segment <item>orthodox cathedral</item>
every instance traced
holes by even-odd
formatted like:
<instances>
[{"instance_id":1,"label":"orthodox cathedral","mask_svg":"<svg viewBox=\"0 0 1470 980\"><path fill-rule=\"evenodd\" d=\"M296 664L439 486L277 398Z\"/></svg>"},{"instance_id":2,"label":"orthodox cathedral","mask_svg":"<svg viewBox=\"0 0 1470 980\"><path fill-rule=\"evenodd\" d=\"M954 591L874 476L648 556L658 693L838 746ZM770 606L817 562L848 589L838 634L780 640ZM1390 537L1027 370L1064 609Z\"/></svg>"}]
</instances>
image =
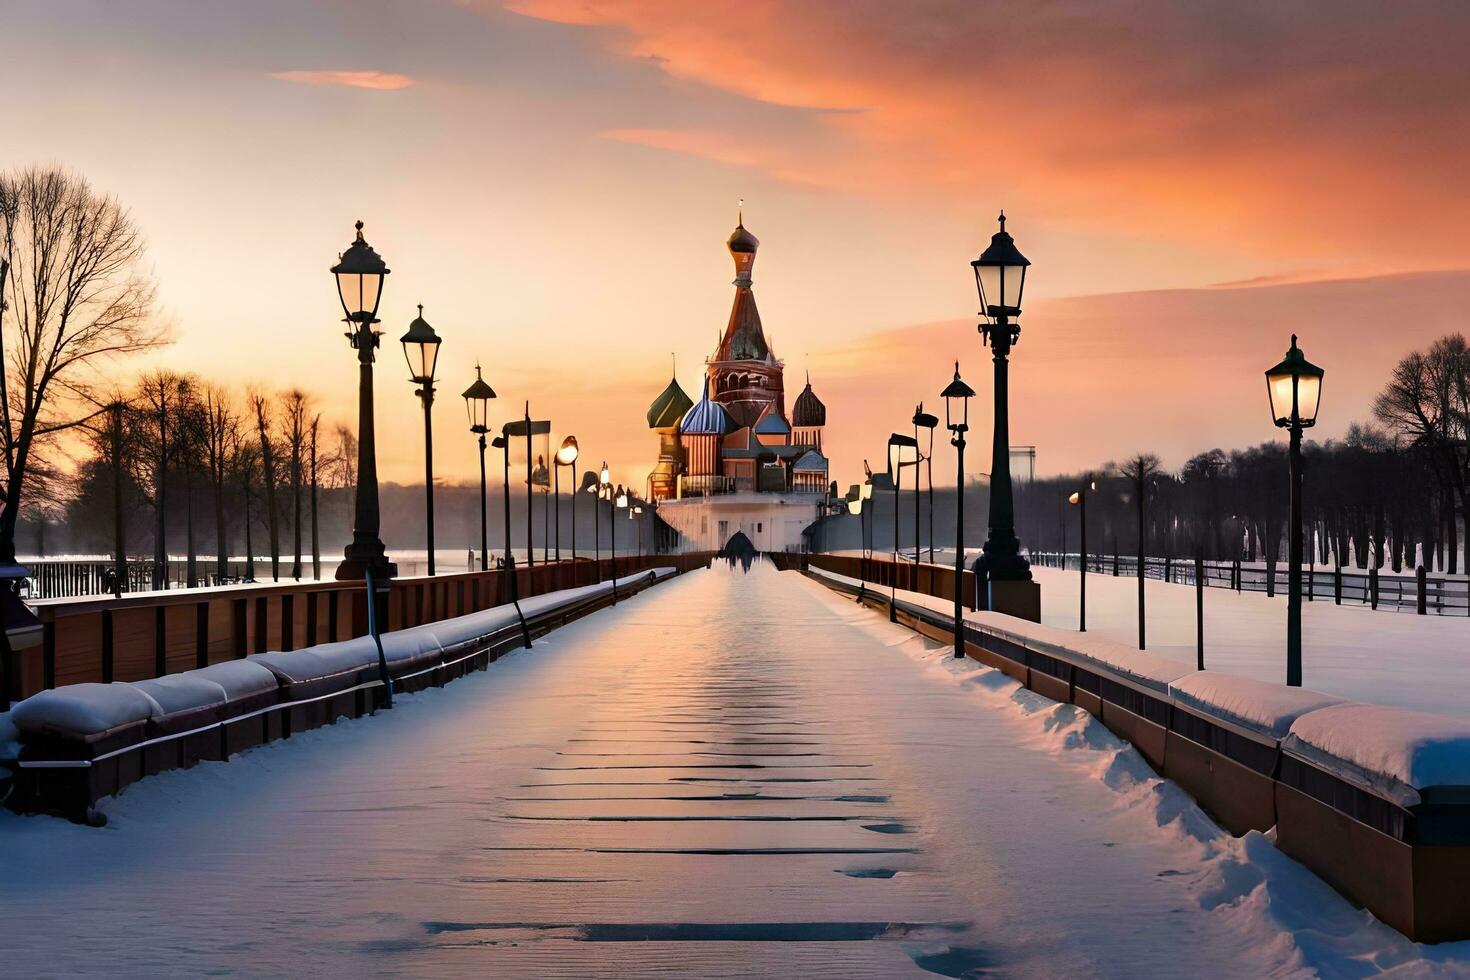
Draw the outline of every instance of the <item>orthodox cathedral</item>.
<instances>
[{"instance_id":1,"label":"orthodox cathedral","mask_svg":"<svg viewBox=\"0 0 1470 980\"><path fill-rule=\"evenodd\" d=\"M802 531L818 518L829 491L828 462L821 449L827 411L812 389L809 377L787 416L783 366L765 336L752 288L752 268L760 241L743 226L743 217L726 243L736 267L735 294L729 322L714 353L708 359L699 399L695 403L673 378L649 408L646 422L661 440L658 460L648 478L648 494L661 518L681 534L683 547L693 550L718 550L739 530L762 551L800 550Z\"/></svg>"}]
</instances>

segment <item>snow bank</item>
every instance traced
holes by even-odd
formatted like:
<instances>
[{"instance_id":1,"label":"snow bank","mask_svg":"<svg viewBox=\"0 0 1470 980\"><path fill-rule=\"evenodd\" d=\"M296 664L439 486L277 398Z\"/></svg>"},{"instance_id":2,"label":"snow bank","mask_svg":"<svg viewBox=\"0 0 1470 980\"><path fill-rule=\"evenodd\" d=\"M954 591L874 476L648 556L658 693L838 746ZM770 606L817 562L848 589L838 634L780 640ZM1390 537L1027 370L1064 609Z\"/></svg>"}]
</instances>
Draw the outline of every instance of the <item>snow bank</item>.
<instances>
[{"instance_id":1,"label":"snow bank","mask_svg":"<svg viewBox=\"0 0 1470 980\"><path fill-rule=\"evenodd\" d=\"M1176 702L1204 714L1220 718L1274 739L1282 739L1296 720L1309 712L1343 702L1342 698L1305 689L1288 687L1207 670L1193 672L1171 683L1168 690Z\"/></svg>"},{"instance_id":2,"label":"snow bank","mask_svg":"<svg viewBox=\"0 0 1470 980\"><path fill-rule=\"evenodd\" d=\"M506 626L519 622L514 606L505 605L430 624L427 628L442 648L446 650L486 635Z\"/></svg>"},{"instance_id":3,"label":"snow bank","mask_svg":"<svg viewBox=\"0 0 1470 980\"><path fill-rule=\"evenodd\" d=\"M163 715L226 703L227 697L223 687L214 681L183 673L134 682L133 686L144 692L162 708Z\"/></svg>"},{"instance_id":4,"label":"snow bank","mask_svg":"<svg viewBox=\"0 0 1470 980\"><path fill-rule=\"evenodd\" d=\"M0 712L0 766L17 758L20 749L19 740L19 732L12 720L10 712Z\"/></svg>"},{"instance_id":5,"label":"snow bank","mask_svg":"<svg viewBox=\"0 0 1470 980\"><path fill-rule=\"evenodd\" d=\"M381 634L384 656L389 663L397 663L414 660L426 654L435 654L441 652L441 644L429 626L425 625ZM373 662L376 662L376 651L374 647Z\"/></svg>"},{"instance_id":6,"label":"snow bank","mask_svg":"<svg viewBox=\"0 0 1470 980\"><path fill-rule=\"evenodd\" d=\"M21 733L57 732L86 735L102 733L129 723L141 721L165 714L163 708L146 692L131 684L116 682L108 684L84 683L43 691L19 703L11 712L11 721Z\"/></svg>"},{"instance_id":7,"label":"snow bank","mask_svg":"<svg viewBox=\"0 0 1470 980\"><path fill-rule=\"evenodd\" d=\"M1282 745L1287 750L1368 789L1411 807L1421 801L1417 790L1433 786L1470 786L1470 721L1397 708L1355 703L1344 703L1312 712L1296 719Z\"/></svg>"},{"instance_id":8,"label":"snow bank","mask_svg":"<svg viewBox=\"0 0 1470 980\"><path fill-rule=\"evenodd\" d=\"M349 640L317 645L299 650L286 652L274 652L252 655L246 660L266 667L288 683L298 683L364 668L377 663L377 648L371 637L360 637Z\"/></svg>"},{"instance_id":9,"label":"snow bank","mask_svg":"<svg viewBox=\"0 0 1470 980\"><path fill-rule=\"evenodd\" d=\"M520 609L525 616L537 615L547 610L597 595L611 592L613 587L610 581L529 597L519 600ZM618 580L619 584L624 584L632 579L624 577ZM514 616L514 607L509 607L511 611Z\"/></svg>"},{"instance_id":10,"label":"snow bank","mask_svg":"<svg viewBox=\"0 0 1470 980\"><path fill-rule=\"evenodd\" d=\"M262 665L248 660L233 660L186 672L183 676L189 676L213 682L222 688L229 703L277 689L279 685L274 673Z\"/></svg>"}]
</instances>

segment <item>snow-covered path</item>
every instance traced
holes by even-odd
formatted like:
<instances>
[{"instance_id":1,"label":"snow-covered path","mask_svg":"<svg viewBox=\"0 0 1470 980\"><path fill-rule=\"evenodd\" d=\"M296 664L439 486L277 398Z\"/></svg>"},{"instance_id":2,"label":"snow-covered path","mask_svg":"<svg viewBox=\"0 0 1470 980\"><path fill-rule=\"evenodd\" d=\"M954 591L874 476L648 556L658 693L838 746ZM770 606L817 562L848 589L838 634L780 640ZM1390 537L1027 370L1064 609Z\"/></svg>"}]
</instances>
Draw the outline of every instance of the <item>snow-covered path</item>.
<instances>
[{"instance_id":1,"label":"snow-covered path","mask_svg":"<svg viewBox=\"0 0 1470 980\"><path fill-rule=\"evenodd\" d=\"M960 661L798 575L758 566L748 575L719 568L691 574L562 630L450 687L403 698L395 711L275 743L232 761L149 779L104 805L112 823L99 831L50 819L0 815L0 955L6 975L236 973L290 976L831 976L980 975L1261 976L1317 967L1344 976L1396 965L1418 973L1423 951L1351 909L1259 838L1231 841L1088 716L1021 691L998 673Z\"/></svg>"}]
</instances>

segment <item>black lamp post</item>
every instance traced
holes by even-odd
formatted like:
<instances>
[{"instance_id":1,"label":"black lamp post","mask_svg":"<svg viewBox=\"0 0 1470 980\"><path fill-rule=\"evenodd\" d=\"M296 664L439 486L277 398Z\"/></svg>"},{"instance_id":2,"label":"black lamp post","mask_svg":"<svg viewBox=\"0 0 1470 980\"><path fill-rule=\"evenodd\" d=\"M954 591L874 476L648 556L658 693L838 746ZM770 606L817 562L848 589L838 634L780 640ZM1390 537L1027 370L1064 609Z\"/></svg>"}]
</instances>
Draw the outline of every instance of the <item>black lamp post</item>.
<instances>
[{"instance_id":1,"label":"black lamp post","mask_svg":"<svg viewBox=\"0 0 1470 980\"><path fill-rule=\"evenodd\" d=\"M511 535L509 469L510 437L503 433L492 440L492 447L502 450L503 460L503 549L502 567L513 568L514 562L511 544Z\"/></svg>"},{"instance_id":2,"label":"black lamp post","mask_svg":"<svg viewBox=\"0 0 1470 980\"><path fill-rule=\"evenodd\" d=\"M431 410L434 398L434 381L438 352L441 339L422 317L423 305L418 304L418 315L410 324L407 331L400 339L410 371L410 381L419 386L414 393L421 399L424 416L425 442L425 477L428 573L432 577L435 573L433 486L433 460Z\"/></svg>"},{"instance_id":3,"label":"black lamp post","mask_svg":"<svg viewBox=\"0 0 1470 980\"><path fill-rule=\"evenodd\" d=\"M379 584L396 574L396 566L387 560L386 551L380 537L380 519L376 462L373 393L373 360L381 335L374 327L379 321L376 315L385 276L390 272L382 258L365 242L362 232L363 222L357 221L355 239L330 271L334 274L348 329L345 335L357 353L359 365L358 459L353 534L335 574L337 580L355 580L370 576Z\"/></svg>"},{"instance_id":4,"label":"black lamp post","mask_svg":"<svg viewBox=\"0 0 1470 980\"><path fill-rule=\"evenodd\" d=\"M989 533L976 567L977 574L984 574L988 581L1031 581L1029 562L1022 555L1014 527L1015 520L1011 481L1008 421L1008 356L1019 337L1020 325L1011 321L1020 315L1022 294L1029 261L1017 250L1011 235L1005 231L1005 217L1003 211L999 218L1000 228L980 257L972 262L984 320L978 327L983 339L992 349L994 365L994 428L989 509Z\"/></svg>"},{"instance_id":5,"label":"black lamp post","mask_svg":"<svg viewBox=\"0 0 1470 980\"><path fill-rule=\"evenodd\" d=\"M898 575L899 547L899 501L901 497L901 469L906 466L915 466L917 481L918 453L917 440L910 436L894 433L888 439L888 472L893 484L894 496L894 520L893 549L894 555L891 574L890 622L896 622L896 582Z\"/></svg>"},{"instance_id":6,"label":"black lamp post","mask_svg":"<svg viewBox=\"0 0 1470 980\"><path fill-rule=\"evenodd\" d=\"M1079 550L1080 562L1079 623L1079 632L1085 632L1087 559L1088 561L1086 530L1086 502L1089 492L1096 489L1095 481L1085 479L1083 485L1069 496L1069 503L1079 508L1080 538ZM1065 547L1063 553L1063 563L1065 560Z\"/></svg>"},{"instance_id":7,"label":"black lamp post","mask_svg":"<svg viewBox=\"0 0 1470 980\"><path fill-rule=\"evenodd\" d=\"M915 438L918 439L920 429L927 430L928 434L927 453L921 455L921 459L925 464L928 482L929 532L929 543L930 561L933 562L934 532L932 465L934 431L938 425L939 420L935 415L924 412L922 401L917 407L911 422L915 425ZM916 467L915 482L916 504L915 512L916 524L916 551L915 564L918 565L920 545L918 530L919 512L919 489L918 470Z\"/></svg>"},{"instance_id":8,"label":"black lamp post","mask_svg":"<svg viewBox=\"0 0 1470 980\"><path fill-rule=\"evenodd\" d=\"M640 560L643 553L643 517L644 509L640 504L635 504L630 507L630 518L636 522L637 530L637 555Z\"/></svg>"},{"instance_id":9,"label":"black lamp post","mask_svg":"<svg viewBox=\"0 0 1470 980\"><path fill-rule=\"evenodd\" d=\"M487 442L489 401L497 396L495 392L482 378L480 365L476 364L476 379L463 393L470 424L470 431L478 436L480 474L481 571L488 570L487 495L486 463L485 458ZM496 446L501 445L497 437Z\"/></svg>"},{"instance_id":10,"label":"black lamp post","mask_svg":"<svg viewBox=\"0 0 1470 980\"><path fill-rule=\"evenodd\" d=\"M628 507L628 497L620 483L615 490L609 485L607 489L607 495L609 506L610 538L610 547L612 559L612 575L614 604L617 600L617 587L618 571L616 545L617 509Z\"/></svg>"},{"instance_id":11,"label":"black lamp post","mask_svg":"<svg viewBox=\"0 0 1470 980\"><path fill-rule=\"evenodd\" d=\"M962 658L965 654L963 631L963 608L962 604L964 557L964 456L968 426L968 401L976 392L960 378L958 362L956 362L953 380L940 394L945 400L946 411L945 424L952 435L951 443L957 450L957 489L956 552L954 568L954 655Z\"/></svg>"},{"instance_id":12,"label":"black lamp post","mask_svg":"<svg viewBox=\"0 0 1470 980\"><path fill-rule=\"evenodd\" d=\"M604 459L599 469L597 487L594 508L596 514L600 514L600 505L602 501L609 499L612 489L608 465ZM595 534L597 534L600 548L600 532L597 527L597 519L595 516ZM616 576L615 553L614 551L614 577ZM600 553L598 579L601 580L600 563Z\"/></svg>"},{"instance_id":13,"label":"black lamp post","mask_svg":"<svg viewBox=\"0 0 1470 980\"><path fill-rule=\"evenodd\" d=\"M1319 405L1323 370L1307 361L1297 346L1297 336L1292 334L1291 346L1282 362L1266 372L1273 422L1289 431L1290 513L1287 637L1287 686L1302 686L1301 623L1301 569L1303 553L1302 517L1302 463L1301 446L1302 430L1315 424Z\"/></svg>"},{"instance_id":14,"label":"black lamp post","mask_svg":"<svg viewBox=\"0 0 1470 980\"><path fill-rule=\"evenodd\" d=\"M576 469L575 464L579 454L579 448L575 436L568 435L564 439L555 456L554 484L556 529L555 538L555 547L556 561L560 561L559 533L560 529L559 506L559 471L562 466L571 466L572 488L576 488ZM571 546L572 558L574 562L576 557L575 538L576 527L575 516L575 492L570 501L572 510L571 519Z\"/></svg>"}]
</instances>

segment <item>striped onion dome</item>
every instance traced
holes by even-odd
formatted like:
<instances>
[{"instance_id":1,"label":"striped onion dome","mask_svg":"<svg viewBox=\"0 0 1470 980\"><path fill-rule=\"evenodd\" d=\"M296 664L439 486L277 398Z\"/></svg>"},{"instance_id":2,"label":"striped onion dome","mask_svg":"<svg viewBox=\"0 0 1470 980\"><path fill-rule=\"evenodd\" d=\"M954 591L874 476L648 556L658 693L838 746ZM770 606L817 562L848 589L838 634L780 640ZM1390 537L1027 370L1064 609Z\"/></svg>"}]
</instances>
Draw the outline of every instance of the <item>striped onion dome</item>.
<instances>
[{"instance_id":1,"label":"striped onion dome","mask_svg":"<svg viewBox=\"0 0 1470 980\"><path fill-rule=\"evenodd\" d=\"M679 433L689 435L725 435L733 429L730 417L723 406L710 400L707 391L699 402L693 405L684 415L679 425Z\"/></svg>"}]
</instances>

